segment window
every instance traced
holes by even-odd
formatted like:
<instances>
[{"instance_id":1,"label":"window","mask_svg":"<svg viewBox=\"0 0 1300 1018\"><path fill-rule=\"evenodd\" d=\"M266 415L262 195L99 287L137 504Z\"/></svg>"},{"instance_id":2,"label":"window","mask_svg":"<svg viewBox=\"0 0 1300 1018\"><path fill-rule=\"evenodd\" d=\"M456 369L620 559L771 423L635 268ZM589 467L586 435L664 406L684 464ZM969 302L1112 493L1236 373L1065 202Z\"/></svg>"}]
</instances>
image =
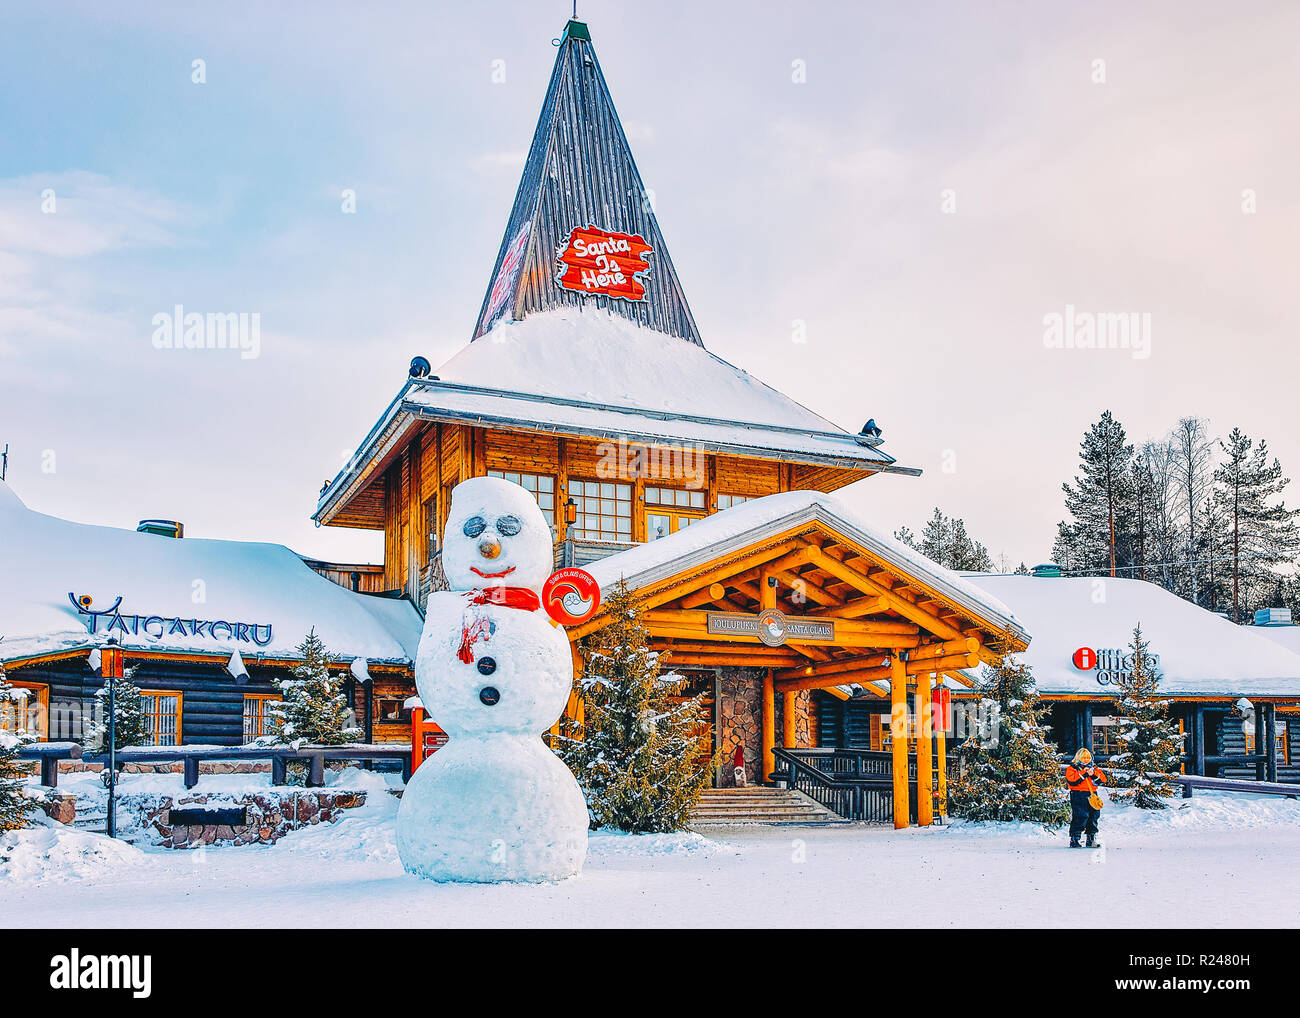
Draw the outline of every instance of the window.
<instances>
[{"instance_id":1,"label":"window","mask_svg":"<svg viewBox=\"0 0 1300 1018\"><path fill-rule=\"evenodd\" d=\"M178 691L144 691L141 695L141 703L145 718L147 744L154 746L173 746L180 745L182 701L182 694Z\"/></svg>"},{"instance_id":2,"label":"window","mask_svg":"<svg viewBox=\"0 0 1300 1018\"><path fill-rule=\"evenodd\" d=\"M1286 721L1275 721L1275 756L1278 762L1288 765L1290 764L1290 746ZM1253 730L1244 732L1245 740L1245 754L1255 754L1255 739Z\"/></svg>"},{"instance_id":3,"label":"window","mask_svg":"<svg viewBox=\"0 0 1300 1018\"><path fill-rule=\"evenodd\" d=\"M410 725L411 721L411 710L405 707L405 700L400 698L386 697L379 697L374 700L374 721L378 723Z\"/></svg>"},{"instance_id":4,"label":"window","mask_svg":"<svg viewBox=\"0 0 1300 1018\"><path fill-rule=\"evenodd\" d=\"M1110 717L1094 717L1092 730L1093 738L1093 753L1099 756L1108 756L1120 752L1119 739L1120 728L1117 723L1118 719Z\"/></svg>"},{"instance_id":5,"label":"window","mask_svg":"<svg viewBox=\"0 0 1300 1018\"><path fill-rule=\"evenodd\" d=\"M280 694L245 694L243 706L243 741L247 743L263 736L272 734L270 708L282 702Z\"/></svg>"},{"instance_id":6,"label":"window","mask_svg":"<svg viewBox=\"0 0 1300 1018\"><path fill-rule=\"evenodd\" d=\"M646 541L653 541L678 531L703 518L705 509L705 491L647 487L645 493L647 506L656 506L646 510Z\"/></svg>"},{"instance_id":7,"label":"window","mask_svg":"<svg viewBox=\"0 0 1300 1018\"><path fill-rule=\"evenodd\" d=\"M49 687L43 684L11 682L13 698L7 701L0 701L0 731L29 733L39 739L48 739L48 705Z\"/></svg>"},{"instance_id":8,"label":"window","mask_svg":"<svg viewBox=\"0 0 1300 1018\"><path fill-rule=\"evenodd\" d=\"M693 509L702 512L706 509L705 498L705 492L701 489L692 490L655 487L646 487L645 492L645 499L648 504L669 507L675 507L689 510Z\"/></svg>"},{"instance_id":9,"label":"window","mask_svg":"<svg viewBox=\"0 0 1300 1018\"><path fill-rule=\"evenodd\" d=\"M555 482L552 476L523 473L488 470L488 476L500 478L519 485L532 494L540 507L549 526L554 528L556 503L555 498Z\"/></svg>"},{"instance_id":10,"label":"window","mask_svg":"<svg viewBox=\"0 0 1300 1018\"><path fill-rule=\"evenodd\" d=\"M743 503L749 500L750 496L730 494L719 494L717 510L721 511Z\"/></svg>"},{"instance_id":11,"label":"window","mask_svg":"<svg viewBox=\"0 0 1300 1018\"><path fill-rule=\"evenodd\" d=\"M577 505L576 521L570 531L575 539L583 540L631 543L632 485L623 483L570 480L569 494Z\"/></svg>"},{"instance_id":12,"label":"window","mask_svg":"<svg viewBox=\"0 0 1300 1018\"><path fill-rule=\"evenodd\" d=\"M425 562L433 558L437 551L439 538L438 529L437 504L437 496L433 495L426 499L423 507L425 532L427 539Z\"/></svg>"}]
</instances>

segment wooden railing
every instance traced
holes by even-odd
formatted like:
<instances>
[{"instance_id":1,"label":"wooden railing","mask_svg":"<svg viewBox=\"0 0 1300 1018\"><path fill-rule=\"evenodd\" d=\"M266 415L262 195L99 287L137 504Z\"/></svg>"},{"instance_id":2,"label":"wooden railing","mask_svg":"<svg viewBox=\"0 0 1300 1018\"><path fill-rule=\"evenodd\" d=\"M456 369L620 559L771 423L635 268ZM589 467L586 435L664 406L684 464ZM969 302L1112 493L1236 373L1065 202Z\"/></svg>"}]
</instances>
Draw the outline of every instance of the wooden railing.
<instances>
[{"instance_id":1,"label":"wooden railing","mask_svg":"<svg viewBox=\"0 0 1300 1018\"><path fill-rule=\"evenodd\" d=\"M819 750L774 748L773 753L777 766L772 777L803 793L846 819L877 823L891 822L893 815L893 789L890 754L853 750Z\"/></svg>"},{"instance_id":2,"label":"wooden railing","mask_svg":"<svg viewBox=\"0 0 1300 1018\"><path fill-rule=\"evenodd\" d=\"M322 787L325 782L325 760L357 760L364 761L397 760L402 763L404 780L409 781L411 770L411 747L404 745L353 745L335 746L307 746L297 749L282 746L270 747L239 747L193 746L155 748L149 747L125 747L116 752L118 766L128 764L183 763L183 785L190 790L199 782L199 764L204 761L270 761L272 785L282 785L286 782L288 764L293 761L307 762L306 787ZM41 783L49 787L57 787L59 760L71 760L108 765L108 754L84 754L76 743L45 743L29 745L20 750L20 758L41 761Z\"/></svg>"}]
</instances>

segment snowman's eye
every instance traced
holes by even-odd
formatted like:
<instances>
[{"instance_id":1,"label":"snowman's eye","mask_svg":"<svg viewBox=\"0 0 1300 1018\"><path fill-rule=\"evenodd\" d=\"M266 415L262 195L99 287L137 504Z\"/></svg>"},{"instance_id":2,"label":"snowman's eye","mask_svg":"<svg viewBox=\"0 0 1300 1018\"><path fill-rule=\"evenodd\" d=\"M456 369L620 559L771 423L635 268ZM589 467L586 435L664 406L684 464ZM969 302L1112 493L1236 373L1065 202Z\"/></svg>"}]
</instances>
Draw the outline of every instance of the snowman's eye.
<instances>
[{"instance_id":1,"label":"snowman's eye","mask_svg":"<svg viewBox=\"0 0 1300 1018\"><path fill-rule=\"evenodd\" d=\"M511 515L500 517L496 522L496 528L501 535L506 536L513 536L519 534L522 528L522 522L518 517Z\"/></svg>"},{"instance_id":2,"label":"snowman's eye","mask_svg":"<svg viewBox=\"0 0 1300 1018\"><path fill-rule=\"evenodd\" d=\"M483 517L479 516L475 516L466 520L462 529L466 537L475 538L481 535L485 530L487 525Z\"/></svg>"}]
</instances>

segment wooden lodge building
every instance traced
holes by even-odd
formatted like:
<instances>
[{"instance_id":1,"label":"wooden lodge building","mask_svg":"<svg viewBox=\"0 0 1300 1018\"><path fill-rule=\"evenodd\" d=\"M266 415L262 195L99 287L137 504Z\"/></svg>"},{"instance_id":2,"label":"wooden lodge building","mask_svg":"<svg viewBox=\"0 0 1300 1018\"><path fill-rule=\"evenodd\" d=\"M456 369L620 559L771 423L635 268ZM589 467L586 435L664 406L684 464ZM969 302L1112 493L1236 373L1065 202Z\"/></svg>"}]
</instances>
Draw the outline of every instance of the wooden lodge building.
<instances>
[{"instance_id":1,"label":"wooden lodge building","mask_svg":"<svg viewBox=\"0 0 1300 1018\"><path fill-rule=\"evenodd\" d=\"M175 696L172 739L194 743L246 738L251 700L270 694L311 625L355 678L348 691L370 741L411 738L412 662L427 593L442 585L439 543L455 484L473 476L499 475L530 490L553 528L556 564L586 567L606 590L623 579L644 598L652 642L712 705L712 741L727 762L716 781L729 786L738 750L748 784L768 783L774 772L801 789L819 772L859 778L875 805L854 797L833 807L858 818L927 824L945 809L946 732L923 721L971 687L973 670L1011 651L1039 655L1062 749L1104 738L1104 688L1083 673L1056 681L1062 645L1123 647L1135 621L1148 625L1198 737L1193 767L1233 751L1232 712L1243 695L1259 705L1257 743L1241 746L1243 765L1283 744L1284 763L1263 768L1298 781L1282 710L1300 701L1300 655L1225 623L1216 630L1162 603L1169 624L1149 622L1145 603L1119 598L1088 616L1069 599L1075 580L958 576L876 529L832 493L878 474L917 475L883 450L879 428L846 431L705 349L613 104L585 24L568 22L472 339L440 368L418 358L345 470L322 488L314 517L320 524L383 531L383 566L304 562L283 548L115 532L76 535L80 550L22 566L49 576L38 595L11 609L27 616L0 649L12 677L51 697L84 697L99 679L86 664L106 632L91 633L74 595L91 595L95 613L129 594L131 618L117 636L147 695ZM37 531L36 545L68 547L65 523L15 508L16 497L0 488L0 509ZM579 668L578 643L608 621L601 613L569 632ZM206 578L207 608L188 603L194 578ZM1259 658L1253 672L1233 665ZM1109 581L1118 592L1137 581Z\"/></svg>"},{"instance_id":2,"label":"wooden lodge building","mask_svg":"<svg viewBox=\"0 0 1300 1018\"><path fill-rule=\"evenodd\" d=\"M277 545L180 537L178 526L162 537L157 526L135 531L70 522L31 511L8 485L0 481L0 538L6 570L0 589L0 659L12 684L29 691L22 725L47 741L82 741L104 678L134 667L134 683L142 690L150 742L156 746L199 745L238 746L266 733L266 706L281 695L278 683L300 659L297 647L313 628L341 670L350 670L349 695L366 741L405 741L411 729L403 710L422 623L410 601L357 593L324 577L287 548Z\"/></svg>"},{"instance_id":3,"label":"wooden lodge building","mask_svg":"<svg viewBox=\"0 0 1300 1018\"><path fill-rule=\"evenodd\" d=\"M419 360L346 469L322 490L316 521L385 531L384 585L420 604L439 581L438 545L454 484L484 473L506 477L533 492L555 531L556 563L588 565L604 584L625 577L646 596L654 639L714 702L714 740L728 759L740 748L750 782L772 774L777 747L811 747L826 741L813 690L839 703L854 682L888 702L927 701L936 678L1027 645L1027 634L995 599L857 521L824 493L881 473L917 474L883 451L877 428L845 431L705 349L618 118L585 26L573 20L567 26L471 343L432 372ZM726 615L751 617L776 609L805 631L771 647L758 636L718 630ZM644 579L635 569L651 547L667 554ZM575 642L603 624L601 615L569 633ZM925 780L936 758L924 750L915 758ZM930 822L930 800L924 796L916 818ZM897 791L906 814L907 781Z\"/></svg>"}]
</instances>

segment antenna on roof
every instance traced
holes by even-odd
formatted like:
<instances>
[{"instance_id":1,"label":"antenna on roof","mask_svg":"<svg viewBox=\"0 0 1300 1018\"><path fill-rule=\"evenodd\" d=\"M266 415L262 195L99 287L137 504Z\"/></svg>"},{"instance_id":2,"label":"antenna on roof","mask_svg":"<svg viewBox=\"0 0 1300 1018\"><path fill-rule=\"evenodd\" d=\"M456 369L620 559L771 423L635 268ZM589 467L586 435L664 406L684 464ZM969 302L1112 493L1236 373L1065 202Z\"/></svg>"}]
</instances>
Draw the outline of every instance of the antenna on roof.
<instances>
[{"instance_id":1,"label":"antenna on roof","mask_svg":"<svg viewBox=\"0 0 1300 1018\"><path fill-rule=\"evenodd\" d=\"M6 480L7 472L7 463L9 447L7 442L3 451L0 455L0 481Z\"/></svg>"}]
</instances>

